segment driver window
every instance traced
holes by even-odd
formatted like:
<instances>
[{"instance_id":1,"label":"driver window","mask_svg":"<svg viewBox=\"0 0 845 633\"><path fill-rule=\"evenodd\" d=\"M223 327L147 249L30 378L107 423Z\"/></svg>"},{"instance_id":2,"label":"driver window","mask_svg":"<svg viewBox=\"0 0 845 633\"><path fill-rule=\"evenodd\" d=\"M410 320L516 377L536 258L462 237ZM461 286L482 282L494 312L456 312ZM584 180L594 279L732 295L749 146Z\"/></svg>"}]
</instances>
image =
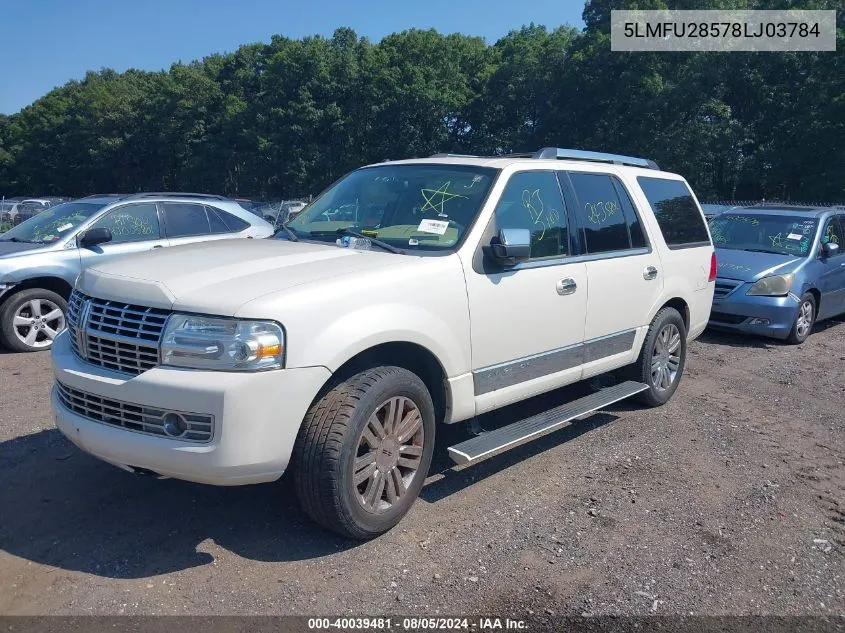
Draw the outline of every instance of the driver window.
<instances>
[{"instance_id":1,"label":"driver window","mask_svg":"<svg viewBox=\"0 0 845 633\"><path fill-rule=\"evenodd\" d=\"M110 243L134 242L139 241L160 239L160 229L155 203L139 203L122 206L110 212L95 223L91 228L106 228L110 230L113 237Z\"/></svg>"},{"instance_id":2,"label":"driver window","mask_svg":"<svg viewBox=\"0 0 845 633\"><path fill-rule=\"evenodd\" d=\"M553 172L528 171L514 174L507 183L495 211L496 225L497 229L510 228L523 228L531 231L531 259L567 255L569 240L563 201L557 178Z\"/></svg>"},{"instance_id":3,"label":"driver window","mask_svg":"<svg viewBox=\"0 0 845 633\"><path fill-rule=\"evenodd\" d=\"M843 254L843 248L845 248L845 240L844 240L841 232L841 228L835 217L831 217L826 223L821 238L821 244L836 243L840 247L839 255Z\"/></svg>"}]
</instances>

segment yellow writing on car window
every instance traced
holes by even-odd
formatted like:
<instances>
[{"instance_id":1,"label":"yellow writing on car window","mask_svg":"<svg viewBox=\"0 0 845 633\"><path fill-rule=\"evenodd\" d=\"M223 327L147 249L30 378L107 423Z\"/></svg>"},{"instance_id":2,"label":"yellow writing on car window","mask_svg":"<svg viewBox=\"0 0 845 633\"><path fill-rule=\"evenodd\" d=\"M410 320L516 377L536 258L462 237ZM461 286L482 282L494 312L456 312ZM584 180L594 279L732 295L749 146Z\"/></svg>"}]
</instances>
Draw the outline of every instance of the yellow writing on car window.
<instances>
[{"instance_id":1,"label":"yellow writing on car window","mask_svg":"<svg viewBox=\"0 0 845 633\"><path fill-rule=\"evenodd\" d=\"M523 190L522 195L522 203L531 218L534 225L540 225L543 229L538 239L541 240L545 237L545 232L557 226L560 220L560 213L557 211L548 207L543 203L539 188L532 191L528 189Z\"/></svg>"},{"instance_id":2,"label":"yellow writing on car window","mask_svg":"<svg viewBox=\"0 0 845 633\"><path fill-rule=\"evenodd\" d=\"M590 223L597 224L602 224L612 217L615 216L618 210L618 206L616 202L612 201L604 201L590 202L585 204L585 209L587 212L587 218Z\"/></svg>"}]
</instances>

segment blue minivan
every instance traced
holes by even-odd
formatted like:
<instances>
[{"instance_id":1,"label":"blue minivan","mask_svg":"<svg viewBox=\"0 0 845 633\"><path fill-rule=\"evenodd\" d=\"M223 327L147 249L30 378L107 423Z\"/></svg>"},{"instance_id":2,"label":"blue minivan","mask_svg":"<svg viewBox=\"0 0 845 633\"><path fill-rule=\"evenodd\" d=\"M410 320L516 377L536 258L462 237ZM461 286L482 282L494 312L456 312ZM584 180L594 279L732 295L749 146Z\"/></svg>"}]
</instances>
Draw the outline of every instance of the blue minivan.
<instances>
[{"instance_id":1,"label":"blue minivan","mask_svg":"<svg viewBox=\"0 0 845 633\"><path fill-rule=\"evenodd\" d=\"M845 312L845 222L845 208L813 208L778 205L737 208L718 215L710 221L710 229L717 256L717 274L713 306L709 323L710 327L778 338L794 344L803 343L816 322Z\"/></svg>"}]
</instances>

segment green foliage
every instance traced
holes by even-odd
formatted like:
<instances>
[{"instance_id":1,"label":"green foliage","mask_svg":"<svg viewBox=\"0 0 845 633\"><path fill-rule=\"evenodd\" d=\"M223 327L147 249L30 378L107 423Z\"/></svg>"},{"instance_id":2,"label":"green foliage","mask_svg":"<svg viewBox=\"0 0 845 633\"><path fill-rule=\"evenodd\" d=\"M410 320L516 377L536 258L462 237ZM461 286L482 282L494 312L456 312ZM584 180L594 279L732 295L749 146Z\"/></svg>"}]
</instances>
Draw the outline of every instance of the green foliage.
<instances>
[{"instance_id":1,"label":"green foliage","mask_svg":"<svg viewBox=\"0 0 845 633\"><path fill-rule=\"evenodd\" d=\"M102 70L56 89L12 117L0 116L0 191L6 195L68 195L145 190L189 190L253 196L292 197L316 193L349 170L366 163L440 153L503 153L558 146L619 152L653 158L665 168L686 175L700 197L838 200L845 198L845 50L841 29L836 53L669 53L611 53L608 33L611 8L705 8L698 2L669 3L663 0L593 0L585 4L583 33L567 27L550 30L533 24L513 31L491 46L475 37L416 29L390 35L376 44L348 29L338 29L331 38L313 37L295 40L281 37L157 73ZM760 0L710 0L710 8L770 8ZM807 7L830 8L829 0L814 0Z\"/></svg>"}]
</instances>

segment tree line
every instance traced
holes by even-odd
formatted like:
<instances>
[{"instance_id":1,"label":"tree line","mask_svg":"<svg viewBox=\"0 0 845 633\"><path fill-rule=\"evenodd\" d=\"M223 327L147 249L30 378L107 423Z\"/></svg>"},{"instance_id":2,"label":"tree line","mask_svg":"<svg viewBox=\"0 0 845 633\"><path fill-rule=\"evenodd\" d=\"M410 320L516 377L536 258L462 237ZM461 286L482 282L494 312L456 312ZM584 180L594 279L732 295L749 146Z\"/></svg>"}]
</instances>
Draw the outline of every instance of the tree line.
<instances>
[{"instance_id":1,"label":"tree line","mask_svg":"<svg viewBox=\"0 0 845 633\"><path fill-rule=\"evenodd\" d=\"M527 25L490 44L477 37L411 29L373 42L344 27L330 37L274 38L158 72L101 70L57 88L13 116L0 116L0 193L7 195L79 195L146 190L179 190L286 199L316 193L349 170L367 163L442 153L499 154L556 146L645 156L688 178L700 198L845 200L845 30L839 13L836 53L622 53L610 51L610 8L667 8L662 0L629 1L591 0L584 8L584 30ZM671 2L673 8L796 8L794 1L713 0L709 2ZM835 8L830 1L802 2L803 8Z\"/></svg>"}]
</instances>

